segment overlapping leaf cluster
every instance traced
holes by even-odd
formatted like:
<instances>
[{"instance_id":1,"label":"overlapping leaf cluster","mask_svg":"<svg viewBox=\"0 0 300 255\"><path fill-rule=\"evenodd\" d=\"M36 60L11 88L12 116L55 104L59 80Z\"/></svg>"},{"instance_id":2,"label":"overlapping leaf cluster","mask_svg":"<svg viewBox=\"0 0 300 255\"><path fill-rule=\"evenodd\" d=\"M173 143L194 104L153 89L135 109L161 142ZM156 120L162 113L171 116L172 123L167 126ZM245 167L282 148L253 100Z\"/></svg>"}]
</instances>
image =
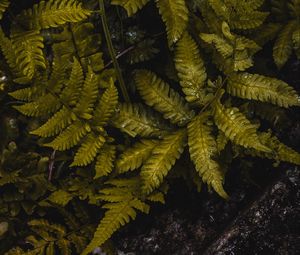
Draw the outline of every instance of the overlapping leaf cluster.
<instances>
[{"instance_id":1,"label":"overlapping leaf cluster","mask_svg":"<svg viewBox=\"0 0 300 255\"><path fill-rule=\"evenodd\" d=\"M268 128L259 127L262 121L278 122L278 112L284 116L284 109L300 105L299 96L293 87L273 76L253 72L251 67L256 67L255 57L268 41L274 42L273 56L276 64L280 69L294 51L299 58L299 0L284 1L276 0L269 6L262 0L241 1L235 0L177 1L155 0L155 5L165 27L166 33L159 33L166 39L163 46L156 44L157 35L151 37L139 27L132 26L125 29L121 20L120 35L114 34L113 41L129 47L116 55L106 26L107 18L102 8L105 2L68 0L38 1L38 3L14 16L8 31L0 29L0 48L5 61L1 62L1 67L10 83L6 97L15 100L12 107L35 122L30 127L29 139L43 148L38 152L23 154L12 148L14 143L6 144L1 152L0 185L4 192L0 199L0 204L5 209L0 212L0 238L19 238L23 241L2 248L10 254L88 254L98 246L111 251L109 241L112 234L135 217L138 211L148 213L151 201L164 203L164 196L168 189L168 177L173 175L188 177L199 188L203 183L225 199L230 198L223 187L227 170L233 157L251 155L300 165L300 154L280 141ZM151 0L111 0L108 9L115 10L116 5L124 8L130 19L139 15L139 11L147 5ZM24 211L28 215L24 223L25 233L19 236L12 234L16 220L6 220L7 215L14 217ZM124 92L122 72L116 62L121 57L127 60L122 69L131 100L120 93L117 84L121 86L120 92ZM195 168L178 171L174 166L181 157L190 160ZM14 1L0 1L0 19L5 11ZM95 223L88 210L97 207L100 223ZM166 66L157 55L159 51L163 49L162 56L171 56ZM46 210L64 219L55 223ZM12 157L16 158L17 164L7 163ZM140 68L136 63L150 60ZM119 13L118 18L126 19L125 13ZM99 28L100 14L103 33ZM111 20L115 17L112 11Z\"/></svg>"}]
</instances>

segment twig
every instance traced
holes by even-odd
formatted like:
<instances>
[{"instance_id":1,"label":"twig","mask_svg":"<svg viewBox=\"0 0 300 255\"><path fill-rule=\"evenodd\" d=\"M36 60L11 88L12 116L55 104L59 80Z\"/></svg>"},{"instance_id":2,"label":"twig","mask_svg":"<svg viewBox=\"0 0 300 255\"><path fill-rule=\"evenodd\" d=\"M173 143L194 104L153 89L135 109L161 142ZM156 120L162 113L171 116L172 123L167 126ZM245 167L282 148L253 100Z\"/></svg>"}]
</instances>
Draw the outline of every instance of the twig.
<instances>
[{"instance_id":1,"label":"twig","mask_svg":"<svg viewBox=\"0 0 300 255\"><path fill-rule=\"evenodd\" d=\"M116 57L115 50L114 50L110 34L107 22L105 10L104 2L103 0L99 0L99 5L101 13L101 19L106 41L108 47L109 53L113 62L114 68L115 68L119 83L124 99L126 102L130 102L130 100L125 84L120 68L119 64Z\"/></svg>"}]
</instances>

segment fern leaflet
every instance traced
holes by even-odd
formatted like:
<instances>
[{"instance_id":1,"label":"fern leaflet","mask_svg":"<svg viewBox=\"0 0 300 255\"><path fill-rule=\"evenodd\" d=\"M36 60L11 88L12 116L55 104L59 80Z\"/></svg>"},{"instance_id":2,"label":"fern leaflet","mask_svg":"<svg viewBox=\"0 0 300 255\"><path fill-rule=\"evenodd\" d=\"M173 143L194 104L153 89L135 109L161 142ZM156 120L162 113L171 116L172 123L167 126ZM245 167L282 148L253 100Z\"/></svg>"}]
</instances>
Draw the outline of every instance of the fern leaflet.
<instances>
[{"instance_id":1,"label":"fern leaflet","mask_svg":"<svg viewBox=\"0 0 300 255\"><path fill-rule=\"evenodd\" d=\"M159 137L164 134L170 129L165 123L163 119L157 114L150 109L145 107L140 104L121 104L119 107L119 110L115 115L112 120L113 125L133 137L138 135L142 137Z\"/></svg>"},{"instance_id":2,"label":"fern leaflet","mask_svg":"<svg viewBox=\"0 0 300 255\"><path fill-rule=\"evenodd\" d=\"M111 4L115 5L119 5L126 9L128 16L132 16L134 14L145 5L150 1L148 0L111 0Z\"/></svg>"},{"instance_id":3,"label":"fern leaflet","mask_svg":"<svg viewBox=\"0 0 300 255\"><path fill-rule=\"evenodd\" d=\"M176 46L175 61L176 68L180 79L180 83L183 89L187 101L192 103L196 101L196 103L202 103L203 96L203 92L202 90L207 77L206 72L203 61L200 56L198 48L196 43L186 31L178 42Z\"/></svg>"},{"instance_id":4,"label":"fern leaflet","mask_svg":"<svg viewBox=\"0 0 300 255\"><path fill-rule=\"evenodd\" d=\"M142 97L145 101L147 105L152 106L158 111L164 114L165 119L170 119L171 122L175 124L182 125L186 124L192 117L194 113L189 110L188 106L184 100L177 92L170 88L168 84L151 72L146 70L139 70L135 72L135 80L138 90Z\"/></svg>"},{"instance_id":5,"label":"fern leaflet","mask_svg":"<svg viewBox=\"0 0 300 255\"><path fill-rule=\"evenodd\" d=\"M117 160L116 163L116 168L118 172L119 173L123 173L128 171L132 171L139 168L149 157L151 154L153 150L158 143L158 141L154 140L148 140L144 139L136 143L130 148L124 151Z\"/></svg>"},{"instance_id":6,"label":"fern leaflet","mask_svg":"<svg viewBox=\"0 0 300 255\"><path fill-rule=\"evenodd\" d=\"M231 95L241 97L241 98L258 100L264 102L268 102L282 107L299 106L300 104L300 99L295 90L283 81L268 77L256 74L242 73L230 75L227 86L227 90Z\"/></svg>"},{"instance_id":7,"label":"fern leaflet","mask_svg":"<svg viewBox=\"0 0 300 255\"><path fill-rule=\"evenodd\" d=\"M156 0L157 6L164 22L165 22L167 33L169 44L170 45L177 42L179 40L183 33L186 28L188 21L188 10L186 5L185 0Z\"/></svg>"},{"instance_id":8,"label":"fern leaflet","mask_svg":"<svg viewBox=\"0 0 300 255\"><path fill-rule=\"evenodd\" d=\"M225 108L220 102L219 100L216 100L213 105L213 110L214 118L215 122L218 127L225 135L227 137L231 140L237 144L245 147L246 148L253 148L260 151L270 152L270 149L261 143L257 134L257 129L256 125L250 123L250 121L240 112L238 108L233 107L229 108Z\"/></svg>"},{"instance_id":9,"label":"fern leaflet","mask_svg":"<svg viewBox=\"0 0 300 255\"><path fill-rule=\"evenodd\" d=\"M212 127L208 125L209 121L208 117L209 115L208 113L204 113L201 115L196 116L189 124L188 127L188 141L190 154L191 158L195 165L197 171L202 178L203 182L205 182L209 185L213 187L216 192L222 197L226 199L229 197L224 190L222 184L224 181L224 172L221 170L219 164L213 159L217 156L218 150L216 140L212 135Z\"/></svg>"},{"instance_id":10,"label":"fern leaflet","mask_svg":"<svg viewBox=\"0 0 300 255\"><path fill-rule=\"evenodd\" d=\"M111 145L105 144L101 149L99 152L99 155L97 156L95 168L95 174L94 179L96 179L107 175L112 172L116 155L116 147L113 145Z\"/></svg>"},{"instance_id":11,"label":"fern leaflet","mask_svg":"<svg viewBox=\"0 0 300 255\"><path fill-rule=\"evenodd\" d=\"M144 164L141 170L141 177L143 182L142 187L142 192L145 194L149 194L162 183L164 178L168 173L177 160L180 156L183 151L186 144L186 131L187 130L183 129L173 133L165 136L163 139L153 150L150 157L148 159Z\"/></svg>"},{"instance_id":12,"label":"fern leaflet","mask_svg":"<svg viewBox=\"0 0 300 255\"><path fill-rule=\"evenodd\" d=\"M92 13L88 10L83 8L82 3L76 0L50 0L48 1L41 1L33 6L33 8L23 11L17 18L19 22L27 25L28 29L46 29L52 27L56 27L64 24L68 22L78 22L84 20Z\"/></svg>"}]
</instances>

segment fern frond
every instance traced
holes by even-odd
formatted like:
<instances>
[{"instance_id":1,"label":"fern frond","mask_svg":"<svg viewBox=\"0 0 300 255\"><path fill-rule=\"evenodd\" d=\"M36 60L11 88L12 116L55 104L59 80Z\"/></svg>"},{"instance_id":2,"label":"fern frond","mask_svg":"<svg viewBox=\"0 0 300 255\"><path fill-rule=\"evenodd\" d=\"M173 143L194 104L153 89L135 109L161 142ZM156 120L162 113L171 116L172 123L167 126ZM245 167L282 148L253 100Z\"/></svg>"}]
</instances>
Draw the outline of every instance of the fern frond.
<instances>
[{"instance_id":1,"label":"fern frond","mask_svg":"<svg viewBox=\"0 0 300 255\"><path fill-rule=\"evenodd\" d=\"M173 1L165 0L156 0L156 3L159 10L159 12L166 26L167 33L169 45L171 45L179 40L186 28L188 21L188 9L186 5L185 0L171 0Z\"/></svg>"},{"instance_id":2,"label":"fern frond","mask_svg":"<svg viewBox=\"0 0 300 255\"><path fill-rule=\"evenodd\" d=\"M263 24L267 17L268 17L269 13L265 12L257 11L253 11L250 13L246 13L240 17L239 14L235 15L231 22L230 23L233 29L254 29L259 27Z\"/></svg>"},{"instance_id":3,"label":"fern frond","mask_svg":"<svg viewBox=\"0 0 300 255\"><path fill-rule=\"evenodd\" d=\"M98 154L95 167L95 174L94 179L102 177L107 175L112 172L114 166L114 162L116 155L116 147L113 145L111 145L105 144L101 149L99 152L99 156Z\"/></svg>"},{"instance_id":4,"label":"fern frond","mask_svg":"<svg viewBox=\"0 0 300 255\"><path fill-rule=\"evenodd\" d=\"M209 122L209 113L205 113L194 117L192 121L188 125L188 142L190 154L191 158L195 165L197 171L202 178L203 182L204 182L213 187L216 192L222 197L226 199L229 197L224 190L222 185L224 181L224 172L221 170L219 165L214 159L218 153L218 150L216 140L212 134L212 126L208 124Z\"/></svg>"},{"instance_id":5,"label":"fern frond","mask_svg":"<svg viewBox=\"0 0 300 255\"><path fill-rule=\"evenodd\" d=\"M100 126L101 127L105 126L116 110L116 109L118 102L118 91L116 87L114 85L112 80L110 80L110 84L103 94L93 114L93 122L94 122L96 126Z\"/></svg>"},{"instance_id":6,"label":"fern frond","mask_svg":"<svg viewBox=\"0 0 300 255\"><path fill-rule=\"evenodd\" d=\"M159 137L164 134L170 129L165 123L163 119L157 114L150 109L140 104L120 104L119 110L115 115L112 120L113 125L133 137L138 135L142 137Z\"/></svg>"},{"instance_id":7,"label":"fern frond","mask_svg":"<svg viewBox=\"0 0 300 255\"><path fill-rule=\"evenodd\" d=\"M92 240L82 253L81 255L86 255L94 249L99 246L100 246L109 239L114 232L127 223L132 219L135 219L136 215L136 210L146 213L150 212L149 211L149 206L139 199L134 194L136 189L139 185L139 180L135 179L123 180L114 179L106 184L114 185L112 187L100 190L103 195L99 195L99 199L110 202L103 206L103 208L108 209L105 214L103 218L98 226L96 231Z\"/></svg>"},{"instance_id":8,"label":"fern frond","mask_svg":"<svg viewBox=\"0 0 300 255\"><path fill-rule=\"evenodd\" d=\"M98 89L97 78L91 68L89 68L81 93L80 99L78 101L75 108L74 109L74 113L84 119L88 120L92 118L92 113L94 109L94 105L97 99L98 93Z\"/></svg>"},{"instance_id":9,"label":"fern frond","mask_svg":"<svg viewBox=\"0 0 300 255\"><path fill-rule=\"evenodd\" d=\"M172 123L180 125L185 125L192 117L194 113L189 110L188 106L182 97L176 92L166 83L158 77L153 72L145 70L137 70L134 77L138 90L142 97L145 101L147 105L152 106L158 111L164 114L165 119L169 119Z\"/></svg>"},{"instance_id":10,"label":"fern frond","mask_svg":"<svg viewBox=\"0 0 300 255\"><path fill-rule=\"evenodd\" d=\"M297 94L295 90L283 81L277 79L256 74L240 73L229 76L227 87L227 92L234 96L237 96L245 99L256 100L271 103L283 107L287 108L291 106L300 106L300 98Z\"/></svg>"},{"instance_id":11,"label":"fern frond","mask_svg":"<svg viewBox=\"0 0 300 255\"><path fill-rule=\"evenodd\" d=\"M16 77L24 76L24 75L21 69L20 71L18 64L17 66L17 57L12 41L8 38L5 35L1 27L0 28L0 48L3 55L7 63ZM29 81L29 79L26 80Z\"/></svg>"},{"instance_id":12,"label":"fern frond","mask_svg":"<svg viewBox=\"0 0 300 255\"><path fill-rule=\"evenodd\" d=\"M73 58L72 70L71 71L70 77L66 85L66 86L62 92L61 99L62 97L62 101L67 103L71 106L75 106L78 101L79 97L81 93L83 82L84 84L84 79L83 70L79 61L75 58Z\"/></svg>"},{"instance_id":13,"label":"fern frond","mask_svg":"<svg viewBox=\"0 0 300 255\"><path fill-rule=\"evenodd\" d=\"M145 194L149 194L162 183L164 178L168 173L177 160L180 156L183 151L186 144L186 131L187 130L183 129L173 133L165 136L163 139L153 150L150 157L148 159L144 164L141 170L142 186L142 192Z\"/></svg>"},{"instance_id":14,"label":"fern frond","mask_svg":"<svg viewBox=\"0 0 300 255\"><path fill-rule=\"evenodd\" d=\"M0 0L0 21L2 18L3 14L10 4L10 1L8 0Z\"/></svg>"},{"instance_id":15,"label":"fern frond","mask_svg":"<svg viewBox=\"0 0 300 255\"><path fill-rule=\"evenodd\" d=\"M122 6L122 7L126 9L128 16L132 16L133 15L139 10L143 8L149 1L150 0L111 0L111 4L116 5Z\"/></svg>"},{"instance_id":16,"label":"fern frond","mask_svg":"<svg viewBox=\"0 0 300 255\"><path fill-rule=\"evenodd\" d=\"M235 1L213 0L209 0L208 2L218 16L221 16L224 20L228 22L233 29L253 29L258 27L264 22L268 15L267 12L256 11L262 5L263 1L259 0L247 1Z\"/></svg>"},{"instance_id":17,"label":"fern frond","mask_svg":"<svg viewBox=\"0 0 300 255\"><path fill-rule=\"evenodd\" d=\"M75 121L62 132L61 131L60 135L55 138L52 142L45 144L45 146L51 147L56 150L63 151L71 148L78 144L78 143L81 139L84 136L91 131L91 130L90 126L86 123L85 124L79 121Z\"/></svg>"},{"instance_id":18,"label":"fern frond","mask_svg":"<svg viewBox=\"0 0 300 255\"><path fill-rule=\"evenodd\" d=\"M69 246L71 246L71 242L69 240L63 239L61 239L57 241L56 244L61 252L61 254L67 255L71 255L72 253L71 247Z\"/></svg>"},{"instance_id":19,"label":"fern frond","mask_svg":"<svg viewBox=\"0 0 300 255\"><path fill-rule=\"evenodd\" d=\"M60 110L53 115L50 119L40 127L35 130L30 132L31 134L36 135L43 137L50 137L58 134L75 120L76 120L76 116L65 107L63 106Z\"/></svg>"},{"instance_id":20,"label":"fern frond","mask_svg":"<svg viewBox=\"0 0 300 255\"><path fill-rule=\"evenodd\" d=\"M78 22L83 20L87 18L91 13L91 12L83 7L81 2L76 0L50 0L48 1L41 1L33 6L33 8L26 10L24 10L18 18L19 22L25 22L29 29L46 29L52 27L57 27L64 24L68 22Z\"/></svg>"},{"instance_id":21,"label":"fern frond","mask_svg":"<svg viewBox=\"0 0 300 255\"><path fill-rule=\"evenodd\" d=\"M64 206L68 204L71 199L72 201L73 195L68 192L65 191L61 189L60 189L51 193L45 200L59 205ZM43 200L40 204L41 205L43 204Z\"/></svg>"},{"instance_id":22,"label":"fern frond","mask_svg":"<svg viewBox=\"0 0 300 255\"><path fill-rule=\"evenodd\" d=\"M29 87L28 88L20 89L14 91L9 93L9 95L18 100L23 101L27 101L27 102L32 100L34 98L32 98L35 91L35 88Z\"/></svg>"},{"instance_id":23,"label":"fern frond","mask_svg":"<svg viewBox=\"0 0 300 255\"><path fill-rule=\"evenodd\" d=\"M246 150L246 153L252 155L250 156L255 156L264 158L273 159L277 161L278 163L281 161L288 162L293 164L300 165L300 153L299 153L293 149L284 144L275 136L270 133L272 132L264 132L259 135L264 144L266 144L269 148L273 149L271 153L258 152L253 150Z\"/></svg>"},{"instance_id":24,"label":"fern frond","mask_svg":"<svg viewBox=\"0 0 300 255\"><path fill-rule=\"evenodd\" d=\"M16 58L16 62L19 68L28 79L32 79L35 73L38 68L46 69L46 62L44 56L43 50L44 46L43 41L43 37L39 33L39 31L31 31L13 38L12 39L13 48L15 52Z\"/></svg>"},{"instance_id":25,"label":"fern frond","mask_svg":"<svg viewBox=\"0 0 300 255\"><path fill-rule=\"evenodd\" d=\"M300 28L299 28L295 30L292 35L293 47L295 51L297 58L300 59Z\"/></svg>"},{"instance_id":26,"label":"fern frond","mask_svg":"<svg viewBox=\"0 0 300 255\"><path fill-rule=\"evenodd\" d=\"M153 46L153 45L155 42L155 40L151 39L144 39L144 40L138 43L133 50L128 53L128 55L127 62L131 64L135 64L140 62L144 62L149 60L153 58L159 51L158 49Z\"/></svg>"},{"instance_id":27,"label":"fern frond","mask_svg":"<svg viewBox=\"0 0 300 255\"><path fill-rule=\"evenodd\" d=\"M270 147L276 154L276 159L280 161L283 161L298 165L300 165L300 153L299 153L293 149L282 143L281 143L277 137L273 136L274 137L270 137L265 141L262 139L268 147Z\"/></svg>"},{"instance_id":28,"label":"fern frond","mask_svg":"<svg viewBox=\"0 0 300 255\"><path fill-rule=\"evenodd\" d=\"M158 141L156 140L148 140L144 139L136 143L131 147L124 151L117 160L116 163L116 169L118 173L123 173L128 171L132 171L139 168L149 157L151 154L153 150L158 143Z\"/></svg>"},{"instance_id":29,"label":"fern frond","mask_svg":"<svg viewBox=\"0 0 300 255\"><path fill-rule=\"evenodd\" d=\"M38 117L47 115L53 113L59 109L61 105L58 99L52 95L51 94L47 94L40 97L36 100L32 102L26 103L22 105L13 107L23 114L27 116L34 117ZM47 102L47 104L44 103Z\"/></svg>"},{"instance_id":30,"label":"fern frond","mask_svg":"<svg viewBox=\"0 0 300 255\"><path fill-rule=\"evenodd\" d=\"M293 45L292 36L293 32L297 27L298 23L294 20L292 20L285 26L284 27L279 34L275 42L273 49L273 57L276 64L278 68L281 68L287 61L291 54L293 49Z\"/></svg>"},{"instance_id":31,"label":"fern frond","mask_svg":"<svg viewBox=\"0 0 300 255\"><path fill-rule=\"evenodd\" d=\"M177 69L180 80L180 85L182 86L185 97L188 102L194 102L201 101L198 103L202 104L201 100L203 97L203 93L201 90L203 87L207 77L206 72L203 61L201 58L196 42L193 39L186 31L176 45L175 60L176 69Z\"/></svg>"},{"instance_id":32,"label":"fern frond","mask_svg":"<svg viewBox=\"0 0 300 255\"><path fill-rule=\"evenodd\" d=\"M276 23L269 23L262 25L254 34L254 36L252 37L257 44L261 46L265 45L268 42L274 39L278 34L278 33L282 28L282 24Z\"/></svg>"},{"instance_id":33,"label":"fern frond","mask_svg":"<svg viewBox=\"0 0 300 255\"><path fill-rule=\"evenodd\" d=\"M216 48L217 51L225 58L231 57L234 52L234 49L232 45L231 45L223 38L215 34L211 34L201 33L200 36L201 39L205 42L209 44L213 44Z\"/></svg>"},{"instance_id":34,"label":"fern frond","mask_svg":"<svg viewBox=\"0 0 300 255\"><path fill-rule=\"evenodd\" d=\"M103 136L99 135L95 135L91 133L85 138L85 139L75 155L74 160L70 166L86 166L92 162L96 156L98 152L105 142L105 138Z\"/></svg>"},{"instance_id":35,"label":"fern frond","mask_svg":"<svg viewBox=\"0 0 300 255\"><path fill-rule=\"evenodd\" d=\"M257 134L257 126L253 124L240 112L238 108L234 107L226 108L220 103L220 100L216 100L213 104L213 109L214 119L217 126L229 139L237 144L242 146L246 148L253 148L259 151L264 151L269 153L270 149L261 143Z\"/></svg>"},{"instance_id":36,"label":"fern frond","mask_svg":"<svg viewBox=\"0 0 300 255\"><path fill-rule=\"evenodd\" d=\"M224 150L229 140L222 131L219 130L219 132L217 136L216 142L217 144L217 148L219 153Z\"/></svg>"},{"instance_id":37,"label":"fern frond","mask_svg":"<svg viewBox=\"0 0 300 255\"><path fill-rule=\"evenodd\" d=\"M127 201L107 204L102 207L108 209L104 217L101 221L95 232L92 240L89 244L81 254L82 255L86 255L94 249L100 245L101 245L110 238L112 234L131 220L136 218L136 213L135 209L141 210L144 212L148 212L149 208L146 204L137 199L133 199Z\"/></svg>"}]
</instances>

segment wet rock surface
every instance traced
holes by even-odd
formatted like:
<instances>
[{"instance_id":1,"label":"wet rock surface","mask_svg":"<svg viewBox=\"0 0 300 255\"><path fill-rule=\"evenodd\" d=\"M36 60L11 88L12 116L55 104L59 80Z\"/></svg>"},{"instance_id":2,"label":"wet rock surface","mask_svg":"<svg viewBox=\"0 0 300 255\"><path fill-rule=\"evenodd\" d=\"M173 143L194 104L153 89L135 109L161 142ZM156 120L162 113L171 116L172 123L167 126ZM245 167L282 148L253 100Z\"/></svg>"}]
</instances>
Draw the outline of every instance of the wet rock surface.
<instances>
[{"instance_id":1,"label":"wet rock surface","mask_svg":"<svg viewBox=\"0 0 300 255\"><path fill-rule=\"evenodd\" d=\"M120 235L115 238L118 249L131 254L183 254L203 254L207 255L236 254L300 254L299 237L300 224L299 217L300 180L299 169L293 168L276 177L268 187L263 191L253 185L242 182L231 191L231 199L227 202L220 199L212 194L200 195L182 190L175 189L168 199L170 203L167 209L154 208L152 215L141 217L131 226L124 229Z\"/></svg>"}]
</instances>

